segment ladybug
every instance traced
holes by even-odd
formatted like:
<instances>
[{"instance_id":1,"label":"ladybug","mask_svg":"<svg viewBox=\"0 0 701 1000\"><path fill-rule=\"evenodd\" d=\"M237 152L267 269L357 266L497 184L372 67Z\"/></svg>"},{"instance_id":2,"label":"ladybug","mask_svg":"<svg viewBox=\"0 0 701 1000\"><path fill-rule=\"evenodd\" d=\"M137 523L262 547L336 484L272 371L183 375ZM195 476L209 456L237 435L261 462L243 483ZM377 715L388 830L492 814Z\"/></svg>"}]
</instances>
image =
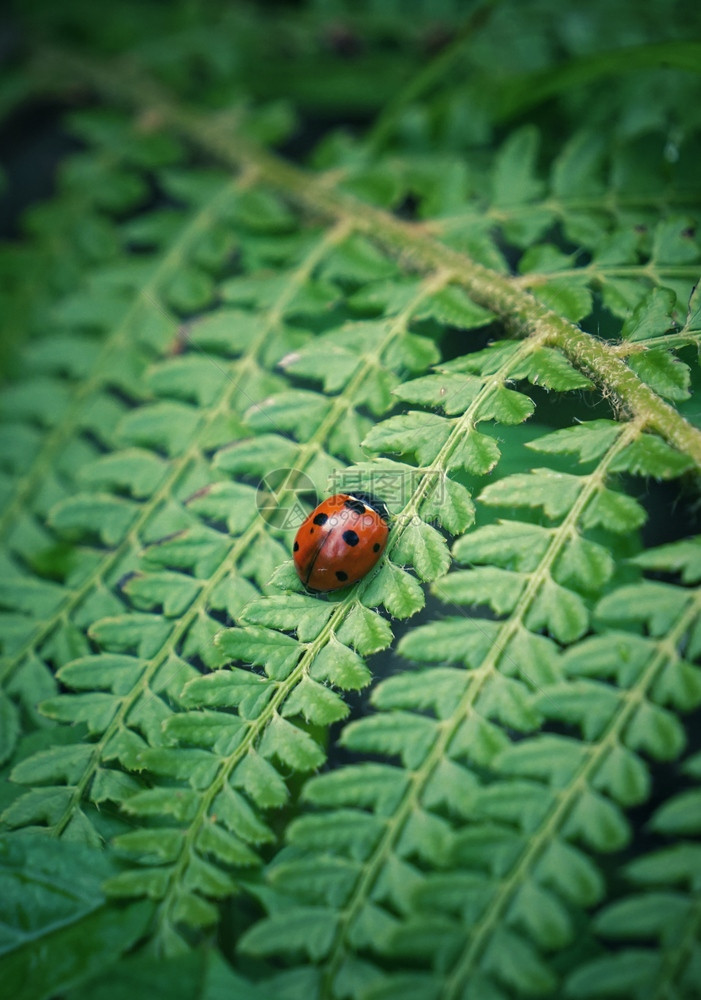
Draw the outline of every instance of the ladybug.
<instances>
[{"instance_id":1,"label":"ladybug","mask_svg":"<svg viewBox=\"0 0 701 1000\"><path fill-rule=\"evenodd\" d=\"M384 503L370 494L356 492L352 494L341 493L324 500L305 520L296 534L293 549L294 564L299 578L308 589L320 592L329 592L349 586L364 577L378 561L385 548L389 532L389 513Z\"/></svg>"}]
</instances>

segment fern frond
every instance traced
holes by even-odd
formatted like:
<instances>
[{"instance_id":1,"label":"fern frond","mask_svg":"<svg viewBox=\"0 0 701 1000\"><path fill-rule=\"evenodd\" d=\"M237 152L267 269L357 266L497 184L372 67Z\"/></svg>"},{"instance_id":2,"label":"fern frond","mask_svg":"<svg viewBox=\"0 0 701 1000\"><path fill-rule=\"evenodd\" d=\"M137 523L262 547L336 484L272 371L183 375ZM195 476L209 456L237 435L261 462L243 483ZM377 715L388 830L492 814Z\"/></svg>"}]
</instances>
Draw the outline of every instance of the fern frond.
<instances>
[{"instance_id":1,"label":"fern frond","mask_svg":"<svg viewBox=\"0 0 701 1000\"><path fill-rule=\"evenodd\" d=\"M43 658L58 666L90 649L80 630L98 617L121 612L123 604L108 590L126 570L141 544L140 534L164 501L190 471L190 464L199 452L199 442L182 464L168 467L160 453L140 448L145 442L178 453L200 423L195 411L180 404L147 404L151 394L145 369L159 352L169 353L178 329L178 319L161 293L201 239L203 227L236 197L237 182L214 183L214 193L182 226L181 233L154 267L136 269L136 288L128 273L115 279L124 303L88 370L83 371L67 412L54 411L54 401L46 386L41 392L32 375L26 383L17 383L17 390L36 402L24 415L29 425L41 417L38 406L59 420L31 464L18 479L14 495L3 515L3 527L14 530L11 547L16 559L11 569L12 591L21 595L23 582L32 578L22 570L22 564L62 578L61 583L41 584L54 598L50 607L36 601L19 605L15 596L5 604L17 612L11 643L6 643L2 677L28 707L35 703ZM66 321L77 327L99 315L105 323L103 285L96 280L67 310ZM47 519L60 534L97 536L106 548L72 554L65 564L56 558L52 536L45 531ZM61 387L61 373L70 359L85 356L81 341L44 355L44 364L57 365L50 377ZM118 400L124 391L143 399L148 431L134 432L135 415ZM83 435L87 421L100 443L96 450ZM32 348L27 362L32 366L37 354ZM114 280L104 269L96 277ZM48 677L42 683L45 692L51 689ZM27 508L27 497L32 496L34 507Z\"/></svg>"},{"instance_id":2,"label":"fern frond","mask_svg":"<svg viewBox=\"0 0 701 1000\"><path fill-rule=\"evenodd\" d=\"M468 983L478 982L484 991L512 988L521 993L554 988L556 981L540 951L566 947L574 937L574 911L600 899L604 880L590 853L622 849L630 835L623 811L649 795L649 774L640 752L662 761L676 757L685 744L678 724L665 706L671 696L676 707L688 710L701 702L701 674L678 653L699 623L698 593L666 584L664 605L653 583L619 586L593 610L587 597L612 580L615 566L605 550L586 535L601 524L620 533L636 529L643 510L604 484L614 470L634 470L636 445L647 448L636 427L596 421L534 441L543 453L577 450L584 461L597 463L589 474L569 477L545 471L506 478L483 490L482 502L512 508L542 506L548 523L501 521L465 535L455 545L456 558L473 566L438 579L432 589L448 606L489 605L501 619L451 617L420 626L398 644L400 653L424 669L385 680L372 693L377 713L347 726L340 739L349 750L388 757L382 786L395 792L390 799L356 791L377 765L352 764L308 782L304 798L325 808L291 823L288 840L296 848L317 853L315 878L304 880L305 858L282 858L269 872L276 890L325 907L317 935L307 913L308 938L303 942L288 936L297 919L289 903L282 904L283 922L274 912L247 935L242 945L257 954L307 951L322 966L327 989L338 995L402 996L409 983L405 975L389 978L358 958L358 952L376 960L423 955L433 970L420 995L460 996ZM535 730L543 718L566 728L568 735L510 736ZM339 869L349 850L345 827L371 830L373 835L350 841L354 866ZM630 622L649 621L649 639L624 630L623 607ZM582 671L610 682L570 680ZM593 621L603 634L579 641ZM563 657L557 644L572 647ZM495 560L498 568L480 569Z\"/></svg>"},{"instance_id":3,"label":"fern frond","mask_svg":"<svg viewBox=\"0 0 701 1000\"><path fill-rule=\"evenodd\" d=\"M143 80L137 86L129 79L79 59L59 56L59 72L74 74L121 101L138 104L145 92L152 94L165 120L177 131L232 166L259 171L265 180L310 211L350 222L355 229L396 252L410 254L416 265L428 270L447 270L477 304L497 314L520 335L538 332L548 344L559 347L577 367L595 376L630 412L643 417L650 428L701 462L701 435L619 361L614 351L570 322L547 305L536 302L499 271L492 270L416 228L345 193L316 183L303 171L238 138L232 142L223 137L216 124L168 103L167 97ZM529 160L522 164L517 143L508 153L504 191L526 189L526 199L531 202L540 189L522 176L529 168ZM548 223L539 217L535 231L529 230L523 240L536 237ZM698 249L693 247L693 257L698 260Z\"/></svg>"},{"instance_id":4,"label":"fern frond","mask_svg":"<svg viewBox=\"0 0 701 1000\"><path fill-rule=\"evenodd\" d=\"M295 656L282 641L280 666L270 658L275 639L268 639L267 626L290 627L291 600L285 599L285 617L276 620L272 598L267 614L256 620L252 605L245 620L263 626L222 642L220 650L265 664L276 683L250 700L248 678L238 694L236 670L226 692L218 682L212 690L215 707L234 705L253 714L242 730L233 730L231 714L174 713L161 698L168 696L186 709L207 706L211 686L197 680L177 694L192 672L184 660L197 654L210 667L221 665L222 653L209 645L218 627L208 612L220 607L234 613L248 584L234 598L233 568L263 587L283 552L271 542L270 562L260 561L267 526L262 519L251 523L253 491L191 479L202 446L216 446L219 427L211 425L251 381L240 381L258 352L267 351L287 308L294 312L296 291L346 232L341 226L313 245L301 264L268 300L268 319L252 337L244 316L222 314L193 325L189 338L212 349L235 346L226 324L241 319L246 351L230 382L214 377L190 355L161 362L149 373L149 385L167 396L193 395L213 416L199 420L194 444L187 447L186 422L177 423L173 408L148 402L128 414L121 425L124 442L145 456L166 449L173 461L170 477L152 494L130 534L132 538L177 534L149 547L119 589L141 614L94 615L88 634L105 652L63 664L57 676L68 689L104 688L98 693L62 694L44 703L43 713L59 722L86 723L95 742L73 744L63 753L44 750L22 762L13 773L20 783L56 783L50 811L39 803L47 798L28 791L5 811L5 822L16 828L39 822L56 832L96 839L82 801L121 803L128 814L147 818L155 812L173 813L166 799L119 777L114 762L132 773L146 771L159 780L189 781L204 794L186 808L193 827L180 853L175 829L167 841L163 829L120 835L114 843L120 852L147 866L153 848L160 867L151 874L126 872L110 881L112 892L146 894L162 900L161 917L165 948L176 947L174 925L211 923L216 913L192 888L217 897L234 885L228 875L217 878L197 852L213 854L221 865L247 866L257 859L238 837L258 843L271 835L254 814L242 825L236 814L248 808L235 790L239 783L256 805L279 804L285 789L266 758L302 771L321 763L320 750L310 736L284 718L299 712L316 723L327 723L345 714L345 706L306 671L333 632L329 629L288 677ZM353 419L348 406L376 376L389 388L388 373L436 359L431 342L406 330L413 311L446 283L439 274L420 287L402 310L382 326L355 324L353 334L362 344L382 333L375 353L360 355L330 403L308 392L299 425L300 392L292 390L255 405L246 415L249 428L266 432L270 425L309 433L310 405L322 407L313 434L296 447L287 439L275 437L286 449L286 461L318 478L333 468L324 446L354 454L337 430ZM104 544L120 546L130 521L114 519L123 501L109 494L81 494L61 503L52 514L56 528L101 532ZM336 641L342 653L318 658L318 679L333 678L345 689L367 681L358 655ZM265 472L270 452L251 454L245 442L221 451L213 466L220 471ZM388 570L392 591L385 599L395 613L414 611L420 592L409 576L396 568ZM330 610L300 596L313 613L307 632L293 618L301 640L315 639ZM182 482L198 487L182 512L160 504ZM114 484L117 456L108 456L92 466L92 482ZM372 620L355 643L366 651L389 637ZM234 500L237 506L226 514L229 530L241 532L235 541L206 524ZM124 551L116 548L109 560L124 567ZM292 366L305 355L286 353L283 365ZM256 565L246 564L246 554L256 542ZM392 401L384 392L374 405L384 409ZM223 815L224 826L212 827L209 815ZM184 513L203 521L183 528ZM168 881L164 877L163 862L174 864ZM295 423L286 426L284 412L292 413Z\"/></svg>"},{"instance_id":5,"label":"fern frond","mask_svg":"<svg viewBox=\"0 0 701 1000\"><path fill-rule=\"evenodd\" d=\"M595 0L573 20L547 0L530 10L476 6L461 28L447 7L448 46L435 39L435 8L420 0L409 19L378 1L264 18L253 9L199 11L124 1L110 15L68 0L58 10L16 11L27 37L77 47L10 51L0 91L0 111L21 117L36 94L72 106L63 126L77 150L62 158L54 193L19 221L20 240L3 248L0 296L10 318L9 367L0 414L0 633L0 762L2 975L28 1000L164 989L176 996L357 1000L509 1000L530 995L655 998L691 996L698 978L698 756L685 718L701 704L699 542L690 523L701 445L694 395L699 327L698 161L695 44L678 40L663 0L644 12ZM289 555L292 532L322 492L375 492L392 512L387 550L367 577L345 590L316 596L302 588ZM323 132L306 168L289 162ZM359 118L386 106L364 136Z\"/></svg>"},{"instance_id":6,"label":"fern frond","mask_svg":"<svg viewBox=\"0 0 701 1000\"><path fill-rule=\"evenodd\" d=\"M594 922L594 931L605 942L622 944L616 953L604 950L578 967L568 978L567 991L570 996L599 996L607 992L633 996L693 995L698 954L698 929L699 919L697 843L691 839L699 833L697 777L699 773L699 754L687 758L682 768L693 784L657 808L648 826L662 841L652 850L628 863L625 872L635 891L601 908ZM587 676L604 677L616 676L630 690L636 673L647 667L656 644L663 666L654 681L655 701L682 711L696 707L701 699L701 675L691 661L698 658L698 593L689 590L685 608L670 585L652 583L646 607L626 615L631 622L645 620L651 637L618 634L635 651L629 661L621 660L620 649L612 656L612 644L603 642L588 656L573 660L576 674L585 669ZM680 574L686 583L695 584L699 578L698 542L697 538L647 551L637 562L645 568ZM647 717L645 728L630 726L626 743L632 738L645 750L670 758L683 744L668 716ZM682 634L683 621L675 622L669 614L682 609L690 625L684 658L668 656L669 644ZM602 607L602 618L616 621L617 606L616 595Z\"/></svg>"},{"instance_id":7,"label":"fern frond","mask_svg":"<svg viewBox=\"0 0 701 1000\"><path fill-rule=\"evenodd\" d=\"M70 982L85 963L92 973L97 973L129 949L144 931L149 915L149 905L139 901L126 908L122 918L115 920L115 915L106 902L101 883L111 870L110 858L98 857L85 846L41 839L23 840L4 835L0 841L3 870L3 915L27 909L27 887L31 886L33 906L30 918L20 928L3 919L3 969L9 986L18 996L49 995L57 978ZM76 957L82 945L86 945L87 963Z\"/></svg>"},{"instance_id":8,"label":"fern frond","mask_svg":"<svg viewBox=\"0 0 701 1000\"><path fill-rule=\"evenodd\" d=\"M197 390L197 382L192 382L195 366L168 359L150 373L151 384L162 391L166 399L152 403L147 399L142 407L126 413L118 440L128 450L104 455L87 468L86 481L98 488L113 488L118 495L81 493L59 503L51 515L59 529L85 532L108 530L115 550L107 552L88 576L80 579L68 602L68 610L79 609L82 624L90 624L111 611L123 611L123 603L105 595L105 601L95 603L86 622L85 599L103 579L113 583L115 571L134 570L127 558L142 546L142 536L159 538L175 529L181 532L191 520L183 507L175 523L167 502L175 490L187 496L202 485L201 451L227 439L238 428L227 410L245 409L257 391L265 393L273 383L266 375L256 387L254 359L298 284L323 250L316 245L309 260L291 274L290 285L280 296L279 311L272 308L269 323L260 325L254 338L228 338L227 348L233 355L242 354L242 361L225 361L224 376L218 378L218 392L203 416L182 404L169 404L167 397L179 394L173 379L174 372L184 367L189 394ZM58 613L46 621L39 635L39 644L62 627L66 616L64 607L58 607ZM7 673L34 653L33 636L8 664ZM200 337L210 348L212 324L204 320L191 336L196 346ZM250 324L245 314L220 317L227 327L233 322L250 331ZM221 537L221 545L214 555L222 557L231 542L213 532L200 541L212 543ZM145 503L135 504L119 496L125 485ZM196 219L193 231L198 234L209 216L211 205ZM169 467L158 458L165 444L176 460ZM211 380L211 368L220 376L222 370L210 362L204 377ZM123 510L126 516L115 523L115 510ZM88 646L70 652L88 652ZM39 614L46 609L33 603ZM123 476L138 477L136 483ZM164 315L156 310L156 316L162 320ZM246 396L240 397L245 384ZM148 485L148 497L142 497Z\"/></svg>"}]
</instances>

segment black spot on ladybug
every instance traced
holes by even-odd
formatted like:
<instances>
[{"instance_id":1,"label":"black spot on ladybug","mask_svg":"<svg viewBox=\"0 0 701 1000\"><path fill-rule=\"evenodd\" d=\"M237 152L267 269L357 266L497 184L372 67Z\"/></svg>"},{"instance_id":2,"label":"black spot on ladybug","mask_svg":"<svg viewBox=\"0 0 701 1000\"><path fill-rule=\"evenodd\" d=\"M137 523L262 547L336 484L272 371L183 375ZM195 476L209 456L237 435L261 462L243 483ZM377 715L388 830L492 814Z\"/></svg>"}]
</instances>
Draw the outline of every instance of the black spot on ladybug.
<instances>
[{"instance_id":1,"label":"black spot on ladybug","mask_svg":"<svg viewBox=\"0 0 701 1000\"><path fill-rule=\"evenodd\" d=\"M375 543L373 546L373 550L374 552L378 552L380 550L381 546L379 543Z\"/></svg>"},{"instance_id":2,"label":"black spot on ladybug","mask_svg":"<svg viewBox=\"0 0 701 1000\"><path fill-rule=\"evenodd\" d=\"M298 551L299 547L299 543L296 541L294 542L293 551Z\"/></svg>"},{"instance_id":3,"label":"black spot on ladybug","mask_svg":"<svg viewBox=\"0 0 701 1000\"><path fill-rule=\"evenodd\" d=\"M365 505L360 501L351 497L344 502L344 506L356 513L361 515L365 513L366 509Z\"/></svg>"},{"instance_id":4,"label":"black spot on ladybug","mask_svg":"<svg viewBox=\"0 0 701 1000\"><path fill-rule=\"evenodd\" d=\"M322 526L326 523L328 519L328 514L321 512L314 517L314 524Z\"/></svg>"},{"instance_id":5,"label":"black spot on ladybug","mask_svg":"<svg viewBox=\"0 0 701 1000\"><path fill-rule=\"evenodd\" d=\"M353 547L357 545L359 541L359 537L357 533L350 529L343 532L343 539L348 545Z\"/></svg>"},{"instance_id":6,"label":"black spot on ladybug","mask_svg":"<svg viewBox=\"0 0 701 1000\"><path fill-rule=\"evenodd\" d=\"M354 493L354 499L358 500L371 507L387 524L389 521L389 513L387 508L383 501L376 497L372 494L358 491Z\"/></svg>"},{"instance_id":7,"label":"black spot on ladybug","mask_svg":"<svg viewBox=\"0 0 701 1000\"><path fill-rule=\"evenodd\" d=\"M339 570L340 571L336 571L336 576L339 581L344 581L348 579L348 575L345 571Z\"/></svg>"}]
</instances>

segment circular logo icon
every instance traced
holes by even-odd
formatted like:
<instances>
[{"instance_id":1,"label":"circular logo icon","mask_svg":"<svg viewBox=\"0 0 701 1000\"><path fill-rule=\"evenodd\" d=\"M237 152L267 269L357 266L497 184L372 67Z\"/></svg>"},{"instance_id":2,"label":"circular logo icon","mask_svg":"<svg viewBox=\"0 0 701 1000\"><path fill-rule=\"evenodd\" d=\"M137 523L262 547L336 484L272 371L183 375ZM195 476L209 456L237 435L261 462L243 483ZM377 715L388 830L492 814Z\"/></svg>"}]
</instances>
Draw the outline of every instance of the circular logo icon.
<instances>
[{"instance_id":1,"label":"circular logo icon","mask_svg":"<svg viewBox=\"0 0 701 1000\"><path fill-rule=\"evenodd\" d=\"M281 468L266 474L261 480L257 488L256 501L258 512L269 525L276 527L295 531L303 522L307 515L308 510L302 502L303 498L307 499L313 509L318 503L316 488L309 476L297 469Z\"/></svg>"}]
</instances>

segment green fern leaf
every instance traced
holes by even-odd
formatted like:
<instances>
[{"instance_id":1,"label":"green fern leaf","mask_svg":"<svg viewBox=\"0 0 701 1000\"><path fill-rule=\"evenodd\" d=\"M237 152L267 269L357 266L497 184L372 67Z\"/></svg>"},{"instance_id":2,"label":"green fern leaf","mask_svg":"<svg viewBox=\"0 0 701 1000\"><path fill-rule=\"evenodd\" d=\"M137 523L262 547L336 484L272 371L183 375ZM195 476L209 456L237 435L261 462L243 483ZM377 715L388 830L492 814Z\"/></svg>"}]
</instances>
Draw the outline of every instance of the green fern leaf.
<instances>
[{"instance_id":1,"label":"green fern leaf","mask_svg":"<svg viewBox=\"0 0 701 1000\"><path fill-rule=\"evenodd\" d=\"M58 984L70 985L99 971L102 965L113 961L136 941L146 927L150 909L145 904L132 904L118 920L106 905L100 884L111 869L110 862L96 851L72 844L50 842L43 838L25 841L4 837L2 845L4 875L3 882L3 922L6 932L1 964L9 986L21 997L49 996ZM31 880L32 921L20 935L12 917L12 909L26 906L29 901L25 890L28 876Z\"/></svg>"},{"instance_id":2,"label":"green fern leaf","mask_svg":"<svg viewBox=\"0 0 701 1000\"><path fill-rule=\"evenodd\" d=\"M68 0L59 12L16 12L23 45L4 69L0 98L9 138L49 92L52 122L75 148L61 151L49 200L29 207L0 253L0 308L8 327L0 441L0 751L9 908L4 919L10 980L19 996L153 993L154 983L176 996L514 1000L523 995L674 997L693 995L697 979L699 755L677 764L694 733L685 716L701 704L699 562L688 491L701 458L693 404L699 327L697 43L675 41L669 11L654 3L644 16L594 0L573 25L547 0L540 20L515 8L507 18L444 14L447 45L433 50L431 17L417 7L410 19L376 3L330 18L307 3L267 21L256 10L114 9L109 17ZM391 510L387 550L364 580L330 595L305 592L290 557L294 531L326 491L375 493ZM308 170L291 161L319 134ZM8 191L20 190L11 155Z\"/></svg>"}]
</instances>

